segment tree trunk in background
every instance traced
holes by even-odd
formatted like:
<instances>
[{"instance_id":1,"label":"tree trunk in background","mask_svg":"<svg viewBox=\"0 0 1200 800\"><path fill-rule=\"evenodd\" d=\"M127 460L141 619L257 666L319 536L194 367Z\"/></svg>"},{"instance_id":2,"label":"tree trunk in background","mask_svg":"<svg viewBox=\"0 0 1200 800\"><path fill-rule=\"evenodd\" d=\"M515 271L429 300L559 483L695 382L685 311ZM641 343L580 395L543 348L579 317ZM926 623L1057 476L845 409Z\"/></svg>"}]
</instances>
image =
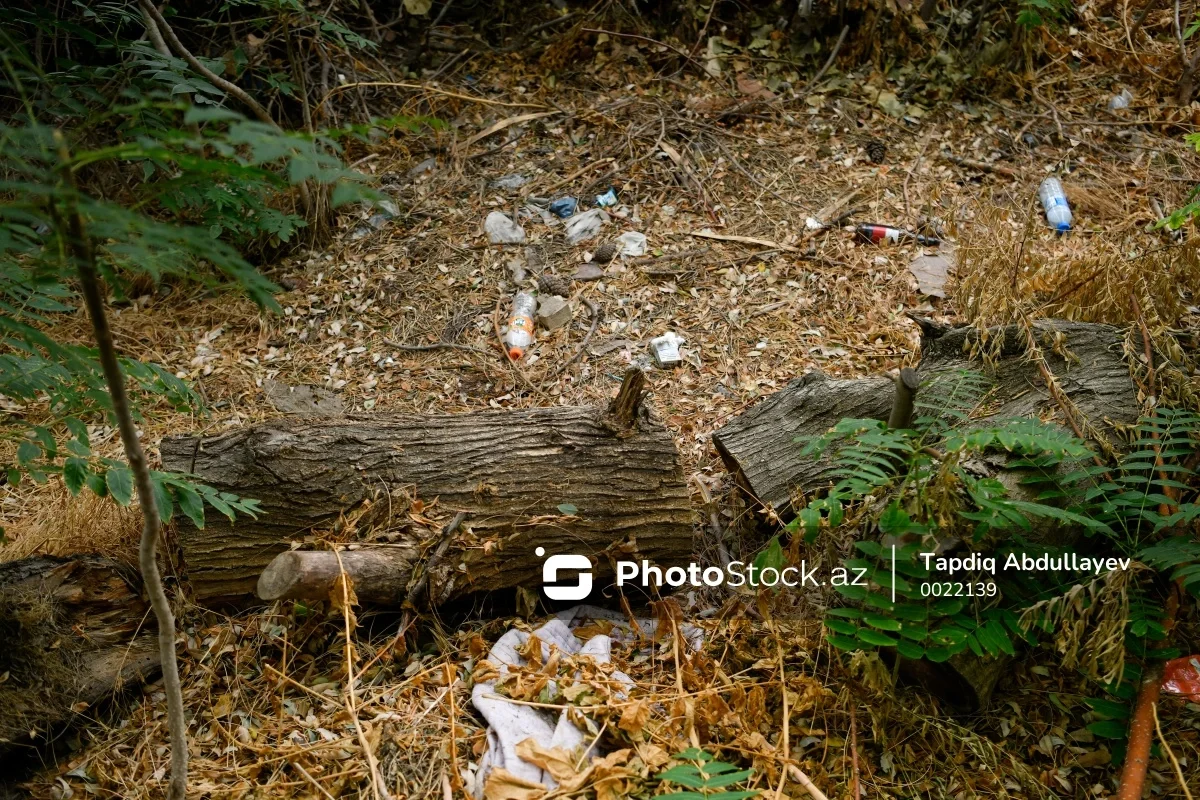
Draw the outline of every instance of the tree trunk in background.
<instances>
[{"instance_id":1,"label":"tree trunk in background","mask_svg":"<svg viewBox=\"0 0 1200 800\"><path fill-rule=\"evenodd\" d=\"M685 563L691 556L694 513L671 432L640 411L638 379L629 377L611 408L560 407L441 416L411 415L354 416L334 419L280 419L213 437L180 437L164 440L161 450L165 469L193 473L210 486L259 500L265 512L258 521L242 517L234 527L211 513L204 531L181 519L179 533L190 582L198 599L249 596L270 561L315 529L325 529L379 490L403 489L446 512L469 512L463 527L471 544L450 550L444 560L449 575L429 593L433 600L480 590L540 584L542 560L533 553L541 545L547 554L578 553L595 557L598 578L612 572L602 553L614 545L664 564Z\"/></svg>"}]
</instances>

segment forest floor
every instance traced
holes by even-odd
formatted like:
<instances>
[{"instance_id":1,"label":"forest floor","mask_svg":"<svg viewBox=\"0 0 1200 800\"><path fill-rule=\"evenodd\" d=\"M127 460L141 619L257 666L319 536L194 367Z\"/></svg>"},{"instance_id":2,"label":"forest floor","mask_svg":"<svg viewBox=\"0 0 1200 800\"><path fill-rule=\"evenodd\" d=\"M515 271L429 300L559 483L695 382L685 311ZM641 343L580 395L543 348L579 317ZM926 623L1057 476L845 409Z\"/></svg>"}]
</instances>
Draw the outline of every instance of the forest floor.
<instances>
[{"instance_id":1,"label":"forest floor","mask_svg":"<svg viewBox=\"0 0 1200 800\"><path fill-rule=\"evenodd\" d=\"M435 116L448 126L415 134L400 131L351 146L350 160L379 179L400 213L373 226L371 209L345 210L332 243L269 267L283 313L266 313L221 291L173 284L137 298L111 316L117 344L125 354L164 364L201 390L211 415L197 418L154 408L143 430L152 447L166 433L222 431L276 415L263 383L312 384L333 390L348 411L450 413L556 404L599 405L608 401L630 363L647 367L653 409L675 434L697 505L728 496L731 481L710 442L713 431L763 397L813 369L844 376L879 374L916 362L920 335L909 311L943 321L996 322L1020 304L1049 316L1127 323L1127 295L1141 286L1157 299L1161 324L1195 328L1200 311L1170 283L1170 265L1195 256L1155 229L1151 199L1169 211L1183 205L1200 172L1200 156L1182 140L1192 121L1172 121L1149 101L1112 115L1106 105L1118 88L1104 73L1073 75L1042 100L904 98L905 77L835 73L812 91L773 93L747 73L734 97L703 76L653 74L634 43L612 39L575 77L552 86L516 60L449 72L423 88L375 93L376 113ZM805 795L787 774L788 758L830 797L849 797L856 781L865 796L1106 797L1114 790L1110 749L1088 730L1087 683L1035 651L1014 664L988 714L955 718L916 689L879 701L869 665L853 675L831 667L815 614L812 620L711 631L703 651L682 657L669 638L617 663L639 683L631 698L617 698L601 675L594 680L597 714L632 752L594 769L584 783L602 799L652 790L659 758L689 745L684 718L699 720L711 752L754 768L764 797ZM191 607L181 614L184 690L192 717L193 790L210 797L369 796L385 787L396 797L455 796L478 762L485 730L469 703L472 668L511 620L479 620L455 630L428 621L422 651L405 653L391 618L364 614L350 652L339 613L319 618L279 604L228 617ZM166 771L164 696L155 684L133 703L97 720L58 764L26 785L35 796L149 797ZM34 486L10 492L3 507L9 555L97 548L128 556L137 518L91 502L65 516L65 492ZM598 279L571 283L572 324L539 337L522 361L510 365L499 355L497 330L514 290L509 261L523 260L533 283L541 271L568 278L587 266L598 245L630 230L647 236L648 258L617 257ZM598 238L568 247L562 219L521 216L529 247L540 248L544 266L524 247L489 246L482 224L490 210L525 215L529 199L575 196L585 211L612 186L617 199ZM1036 188L1049 173L1062 173L1077 221L1073 234L1056 238L1041 218ZM1177 703L1162 707L1163 728L1193 773L1200 760L1200 708ZM863 243L848 226L879 223L944 235L942 248ZM683 338L684 363L671 371L653 368L647 342L669 331ZM1149 778L1162 797L1183 797L1168 761L1156 757ZM66 340L87 340L83 315L55 331ZM841 224L819 231L805 227L825 207ZM348 660L360 681L352 702L343 690ZM396 347L440 342L468 346L415 352ZM720 509L733 531L745 512L730 504ZM780 687L785 686L791 728L782 728ZM762 538L729 544L751 551Z\"/></svg>"}]
</instances>

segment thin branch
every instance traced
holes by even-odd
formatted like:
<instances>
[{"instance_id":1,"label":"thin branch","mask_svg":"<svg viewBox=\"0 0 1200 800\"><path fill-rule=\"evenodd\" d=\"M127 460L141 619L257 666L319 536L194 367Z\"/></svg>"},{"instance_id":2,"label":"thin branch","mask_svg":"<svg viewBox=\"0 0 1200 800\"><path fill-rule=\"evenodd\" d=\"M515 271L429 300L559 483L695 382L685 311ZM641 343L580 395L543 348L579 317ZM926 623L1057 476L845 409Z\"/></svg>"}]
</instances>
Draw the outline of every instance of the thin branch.
<instances>
[{"instance_id":1,"label":"thin branch","mask_svg":"<svg viewBox=\"0 0 1200 800\"><path fill-rule=\"evenodd\" d=\"M569 366L582 357L588 344L598 327L601 316L600 309L589 299L583 298L582 301L589 309L592 318L591 325L588 331L574 355L566 361L561 364L551 377L555 378L562 374Z\"/></svg>"},{"instance_id":2,"label":"thin branch","mask_svg":"<svg viewBox=\"0 0 1200 800\"><path fill-rule=\"evenodd\" d=\"M489 352L480 348L472 346L449 342L438 342L433 344L421 345L404 344L390 339L385 338L383 341L388 345L402 351L419 352L434 351L444 349L454 349L463 351L489 355Z\"/></svg>"},{"instance_id":3,"label":"thin branch","mask_svg":"<svg viewBox=\"0 0 1200 800\"><path fill-rule=\"evenodd\" d=\"M146 35L154 47L157 52L166 57L173 58L173 56L162 36L153 18L142 7L141 11L146 28Z\"/></svg>"},{"instance_id":4,"label":"thin branch","mask_svg":"<svg viewBox=\"0 0 1200 800\"><path fill-rule=\"evenodd\" d=\"M181 42L168 22L150 0L139 0L142 11L152 19L165 39L179 56L195 71L223 91L236 98L252 111L260 120L276 128L279 126L267 111L243 89L235 84L219 76L203 65Z\"/></svg>"},{"instance_id":5,"label":"thin branch","mask_svg":"<svg viewBox=\"0 0 1200 800\"><path fill-rule=\"evenodd\" d=\"M161 525L148 464L139 440L125 387L125 378L119 364L100 286L95 256L77 205L77 190L71 170L71 158L65 140L59 132L54 132L59 154L59 170L66 187L65 199L67 246L75 265L95 336L99 359L112 402L113 412L131 471L135 479L138 498L144 522L139 545L139 563L142 576L158 625L158 638L164 687L168 706L168 723L171 746L171 777L167 800L185 800L188 763L187 732L175 646L175 620L164 589L156 558L156 551Z\"/></svg>"},{"instance_id":6,"label":"thin branch","mask_svg":"<svg viewBox=\"0 0 1200 800\"><path fill-rule=\"evenodd\" d=\"M827 60L815 76L810 80L806 86L805 93L809 93L832 66L850 30L850 25L844 25L842 30Z\"/></svg>"}]
</instances>

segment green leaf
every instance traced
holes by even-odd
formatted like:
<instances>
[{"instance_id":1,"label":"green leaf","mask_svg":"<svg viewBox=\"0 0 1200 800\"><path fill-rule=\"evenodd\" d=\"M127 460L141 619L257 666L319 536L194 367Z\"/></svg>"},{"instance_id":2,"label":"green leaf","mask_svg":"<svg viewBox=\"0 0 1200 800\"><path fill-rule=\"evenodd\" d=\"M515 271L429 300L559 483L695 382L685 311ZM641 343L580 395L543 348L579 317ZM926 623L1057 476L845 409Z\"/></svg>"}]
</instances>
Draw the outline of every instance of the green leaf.
<instances>
[{"instance_id":1,"label":"green leaf","mask_svg":"<svg viewBox=\"0 0 1200 800\"><path fill-rule=\"evenodd\" d=\"M893 646L897 644L896 639L883 633L869 629L863 628L858 631L857 636L859 641L868 646L881 647Z\"/></svg>"},{"instance_id":2,"label":"green leaf","mask_svg":"<svg viewBox=\"0 0 1200 800\"><path fill-rule=\"evenodd\" d=\"M28 439L22 441L17 450L17 463L21 466L26 466L40 458L42 454L42 449L37 442Z\"/></svg>"},{"instance_id":3,"label":"green leaf","mask_svg":"<svg viewBox=\"0 0 1200 800\"><path fill-rule=\"evenodd\" d=\"M901 626L900 622L892 618L872 613L864 613L862 618L864 622L872 627L882 631L897 632L901 630Z\"/></svg>"},{"instance_id":4,"label":"green leaf","mask_svg":"<svg viewBox=\"0 0 1200 800\"><path fill-rule=\"evenodd\" d=\"M826 617L824 624L827 628L836 633L852 636L856 635L859 629L857 625L846 621L833 618Z\"/></svg>"},{"instance_id":5,"label":"green leaf","mask_svg":"<svg viewBox=\"0 0 1200 800\"><path fill-rule=\"evenodd\" d=\"M1122 739L1126 738L1127 726L1125 722L1114 720L1103 720L1090 723L1086 728L1095 735L1102 738L1113 739Z\"/></svg>"},{"instance_id":6,"label":"green leaf","mask_svg":"<svg viewBox=\"0 0 1200 800\"><path fill-rule=\"evenodd\" d=\"M1085 698L1085 703L1097 713L1110 720L1127 720L1130 715L1130 706L1126 703L1120 703L1099 698Z\"/></svg>"},{"instance_id":7,"label":"green leaf","mask_svg":"<svg viewBox=\"0 0 1200 800\"><path fill-rule=\"evenodd\" d=\"M941 663L946 661L958 651L949 647L940 646L938 647L930 647L926 649L925 656L928 660L934 663Z\"/></svg>"},{"instance_id":8,"label":"green leaf","mask_svg":"<svg viewBox=\"0 0 1200 800\"><path fill-rule=\"evenodd\" d=\"M781 570L784 566L784 556L782 548L779 541L779 536L774 536L770 541L767 546L755 559L754 564L760 571L768 568L777 570Z\"/></svg>"},{"instance_id":9,"label":"green leaf","mask_svg":"<svg viewBox=\"0 0 1200 800\"><path fill-rule=\"evenodd\" d=\"M108 496L108 490L105 475L90 472L85 479L89 490L98 497L102 498Z\"/></svg>"},{"instance_id":10,"label":"green leaf","mask_svg":"<svg viewBox=\"0 0 1200 800\"><path fill-rule=\"evenodd\" d=\"M87 460L80 458L72 457L65 460L62 473L65 486L72 496L77 496L86 484L89 472Z\"/></svg>"},{"instance_id":11,"label":"green leaf","mask_svg":"<svg viewBox=\"0 0 1200 800\"><path fill-rule=\"evenodd\" d=\"M557 506L557 510L564 515L575 516L578 511L577 507L568 503L562 503Z\"/></svg>"},{"instance_id":12,"label":"green leaf","mask_svg":"<svg viewBox=\"0 0 1200 800\"><path fill-rule=\"evenodd\" d=\"M37 426L32 429L33 434L42 447L49 459L56 459L58 453L56 440L52 433L44 427Z\"/></svg>"},{"instance_id":13,"label":"green leaf","mask_svg":"<svg viewBox=\"0 0 1200 800\"><path fill-rule=\"evenodd\" d=\"M163 473L152 472L151 477L155 503L161 520L165 523L170 521L174 515L174 504L170 489L165 481Z\"/></svg>"},{"instance_id":14,"label":"green leaf","mask_svg":"<svg viewBox=\"0 0 1200 800\"><path fill-rule=\"evenodd\" d=\"M904 657L912 659L922 659L925 655L925 649L919 645L905 639L897 640L896 647L897 651Z\"/></svg>"},{"instance_id":15,"label":"green leaf","mask_svg":"<svg viewBox=\"0 0 1200 800\"><path fill-rule=\"evenodd\" d=\"M109 493L120 506L128 506L132 500L133 486L133 480L131 471L127 466L120 465L109 467L105 476L105 482Z\"/></svg>"},{"instance_id":16,"label":"green leaf","mask_svg":"<svg viewBox=\"0 0 1200 800\"><path fill-rule=\"evenodd\" d=\"M174 493L180 509L185 516L199 529L204 529L205 523L203 502L200 495L192 485L186 482L180 481L173 484Z\"/></svg>"}]
</instances>

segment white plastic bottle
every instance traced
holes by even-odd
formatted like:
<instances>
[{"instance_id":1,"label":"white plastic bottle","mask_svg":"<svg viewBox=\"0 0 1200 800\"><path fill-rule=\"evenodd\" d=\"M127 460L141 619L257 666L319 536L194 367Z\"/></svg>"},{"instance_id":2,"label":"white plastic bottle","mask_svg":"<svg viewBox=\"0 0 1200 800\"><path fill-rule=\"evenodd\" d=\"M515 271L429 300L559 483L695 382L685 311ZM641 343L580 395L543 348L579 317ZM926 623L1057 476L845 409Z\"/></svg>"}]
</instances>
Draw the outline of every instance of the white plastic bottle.
<instances>
[{"instance_id":1,"label":"white plastic bottle","mask_svg":"<svg viewBox=\"0 0 1200 800\"><path fill-rule=\"evenodd\" d=\"M514 361L520 359L526 350L533 342L534 330L534 315L537 304L536 298L529 292L520 292L514 298L506 335L504 341L508 349L508 357Z\"/></svg>"},{"instance_id":2,"label":"white plastic bottle","mask_svg":"<svg viewBox=\"0 0 1200 800\"><path fill-rule=\"evenodd\" d=\"M1042 183L1039 190L1039 197L1044 208L1047 220L1059 233L1064 233L1070 230L1073 218L1064 190L1060 181L1054 177L1048 177Z\"/></svg>"}]
</instances>

